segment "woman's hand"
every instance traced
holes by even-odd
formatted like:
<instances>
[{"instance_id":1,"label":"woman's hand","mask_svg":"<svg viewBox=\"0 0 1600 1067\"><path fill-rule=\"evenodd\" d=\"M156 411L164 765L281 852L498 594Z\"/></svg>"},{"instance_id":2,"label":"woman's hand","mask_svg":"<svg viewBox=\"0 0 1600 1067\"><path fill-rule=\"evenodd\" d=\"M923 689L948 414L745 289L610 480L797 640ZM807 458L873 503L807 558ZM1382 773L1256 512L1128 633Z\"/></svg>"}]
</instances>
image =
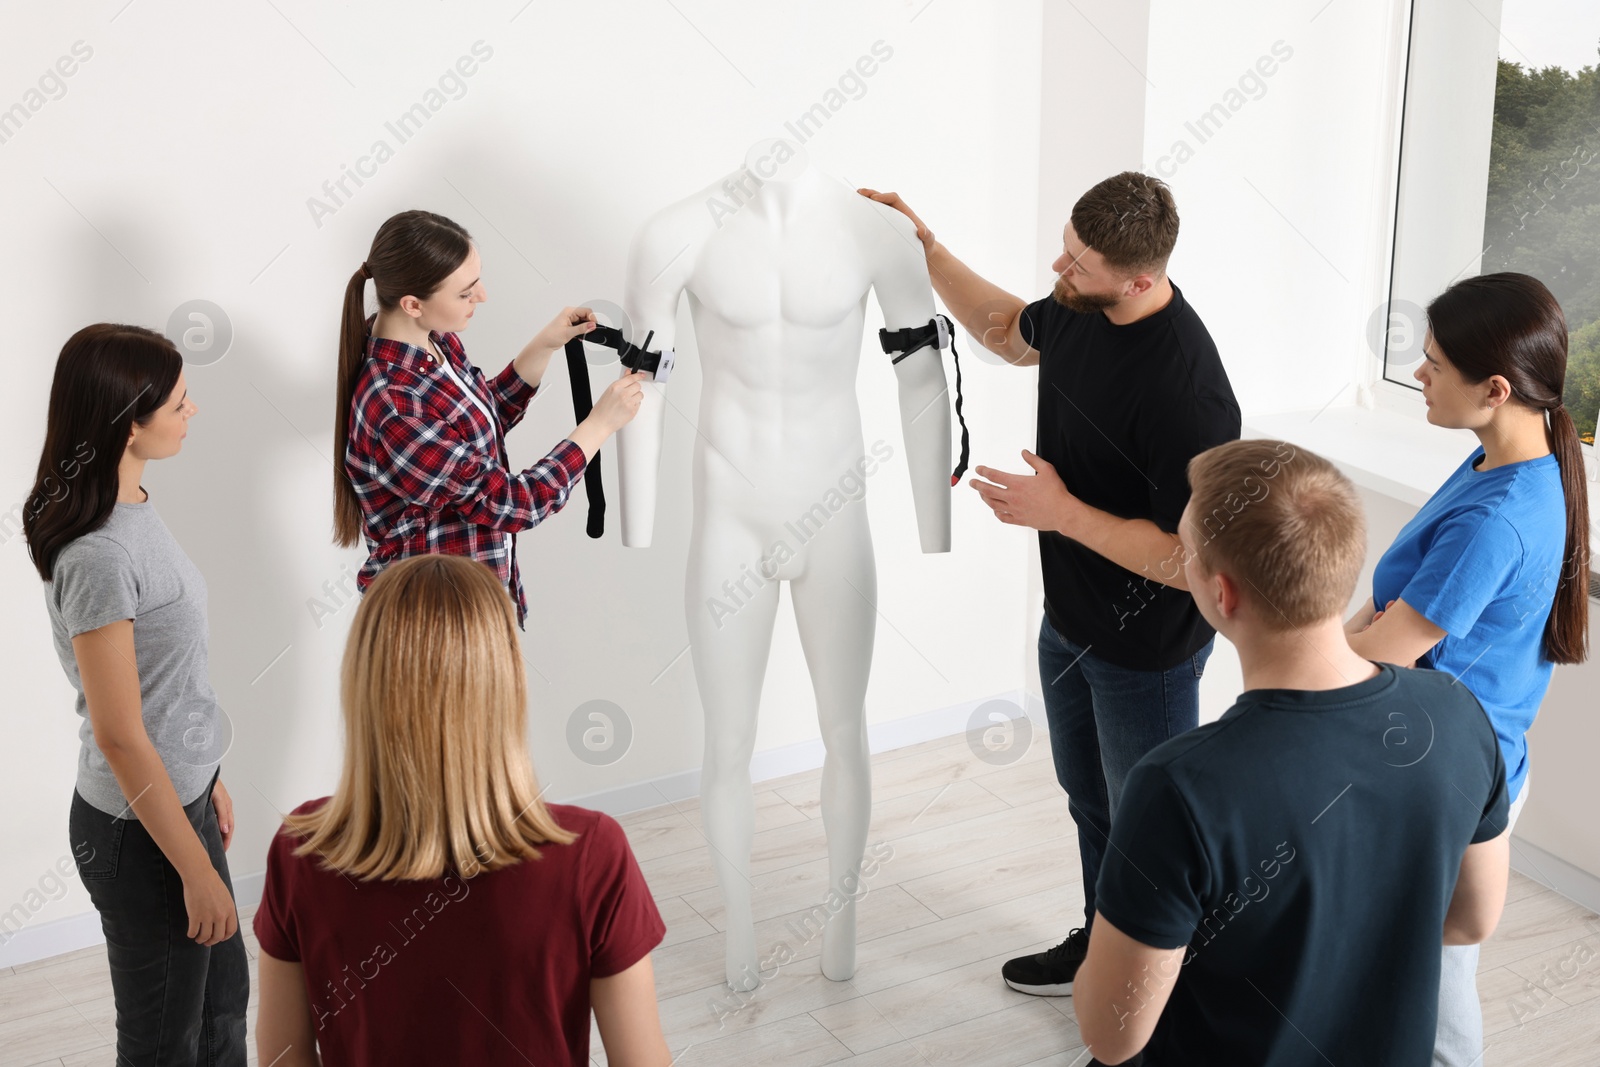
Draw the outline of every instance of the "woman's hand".
<instances>
[{"instance_id":1,"label":"woman's hand","mask_svg":"<svg viewBox=\"0 0 1600 1067\"><path fill-rule=\"evenodd\" d=\"M188 918L187 936L204 946L217 944L230 939L239 927L234 899L215 868L208 867L183 881L184 904Z\"/></svg>"},{"instance_id":2,"label":"woman's hand","mask_svg":"<svg viewBox=\"0 0 1600 1067\"><path fill-rule=\"evenodd\" d=\"M216 814L224 850L228 849L234 829L234 818L231 797L219 777L212 792L211 797Z\"/></svg>"},{"instance_id":3,"label":"woman's hand","mask_svg":"<svg viewBox=\"0 0 1600 1067\"><path fill-rule=\"evenodd\" d=\"M642 404L643 384L649 376L643 372L634 371L624 374L606 388L596 401L590 416L608 437L634 418Z\"/></svg>"},{"instance_id":4,"label":"woman's hand","mask_svg":"<svg viewBox=\"0 0 1600 1067\"><path fill-rule=\"evenodd\" d=\"M642 403L644 381L650 377L643 372L628 372L606 387L597 399L590 414L568 437L585 455L586 461L591 462L607 438L633 419L638 412Z\"/></svg>"},{"instance_id":5,"label":"woman's hand","mask_svg":"<svg viewBox=\"0 0 1600 1067\"><path fill-rule=\"evenodd\" d=\"M573 338L590 331L598 324L592 309L585 307L565 307L535 337L530 343L530 347L536 347L547 352L552 352L562 347Z\"/></svg>"},{"instance_id":6,"label":"woman's hand","mask_svg":"<svg viewBox=\"0 0 1600 1067\"><path fill-rule=\"evenodd\" d=\"M1375 611L1367 624L1358 631L1349 633L1347 639L1352 650L1369 661L1389 663L1409 668L1447 636L1446 632L1433 623L1400 598L1388 601L1383 609Z\"/></svg>"},{"instance_id":7,"label":"woman's hand","mask_svg":"<svg viewBox=\"0 0 1600 1067\"><path fill-rule=\"evenodd\" d=\"M573 338L589 332L597 324L593 311L585 307L566 307L528 342L514 360L515 371L529 386L538 387L552 355Z\"/></svg>"},{"instance_id":8,"label":"woman's hand","mask_svg":"<svg viewBox=\"0 0 1600 1067\"><path fill-rule=\"evenodd\" d=\"M1344 626L1344 630L1347 635L1354 635L1363 631L1369 626L1373 620L1375 612L1375 606L1373 598L1369 597L1359 610L1348 619Z\"/></svg>"}]
</instances>

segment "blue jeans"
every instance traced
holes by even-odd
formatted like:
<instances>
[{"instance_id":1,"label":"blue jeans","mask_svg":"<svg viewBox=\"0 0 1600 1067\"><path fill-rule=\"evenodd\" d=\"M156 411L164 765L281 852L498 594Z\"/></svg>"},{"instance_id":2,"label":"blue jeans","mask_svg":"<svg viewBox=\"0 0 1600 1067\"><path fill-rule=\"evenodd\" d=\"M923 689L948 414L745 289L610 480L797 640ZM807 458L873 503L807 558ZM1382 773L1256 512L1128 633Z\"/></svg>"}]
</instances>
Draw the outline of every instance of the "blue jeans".
<instances>
[{"instance_id":1,"label":"blue jeans","mask_svg":"<svg viewBox=\"0 0 1600 1067\"><path fill-rule=\"evenodd\" d=\"M1443 946L1438 1022L1432 1067L1482 1067L1484 1054L1481 1003L1476 981L1481 945ZM1531 772L1524 780L1520 793L1509 809L1507 830L1513 829L1527 797Z\"/></svg>"},{"instance_id":2,"label":"blue jeans","mask_svg":"<svg viewBox=\"0 0 1600 1067\"><path fill-rule=\"evenodd\" d=\"M1086 929L1095 914L1095 887L1115 811L1128 773L1139 759L1163 741L1198 726L1198 686L1214 641L1169 670L1133 670L1113 665L1061 636L1045 617L1041 625L1038 648L1042 687L1057 779L1068 796L1070 813L1077 827L1085 899Z\"/></svg>"},{"instance_id":3,"label":"blue jeans","mask_svg":"<svg viewBox=\"0 0 1600 1067\"><path fill-rule=\"evenodd\" d=\"M139 820L116 818L89 805L75 790L69 815L70 836L80 878L100 916L106 943L116 1010L117 1064L132 1067L244 1067L247 1058L246 1015L249 993L248 961L242 930L215 946L201 946L189 937L182 879ZM231 894L232 885L211 795L215 774L210 787L183 809Z\"/></svg>"}]
</instances>

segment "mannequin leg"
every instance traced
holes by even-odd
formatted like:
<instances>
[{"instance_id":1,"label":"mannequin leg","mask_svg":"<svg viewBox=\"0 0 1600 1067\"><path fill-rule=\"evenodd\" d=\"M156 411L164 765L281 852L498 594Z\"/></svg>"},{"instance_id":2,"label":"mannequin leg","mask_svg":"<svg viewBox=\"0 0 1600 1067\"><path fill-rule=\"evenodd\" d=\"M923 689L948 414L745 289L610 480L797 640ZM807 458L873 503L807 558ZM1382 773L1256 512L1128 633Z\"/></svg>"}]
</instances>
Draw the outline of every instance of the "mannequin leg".
<instances>
[{"instance_id":1,"label":"mannequin leg","mask_svg":"<svg viewBox=\"0 0 1600 1067\"><path fill-rule=\"evenodd\" d=\"M808 545L805 572L790 583L799 632L816 696L820 728L826 751L821 787L821 808L829 852L829 889L845 901L823 929L821 967L824 976L840 982L854 975L856 947L856 897L861 893L860 870L870 825L871 805L870 763L864 705L875 635L876 574L865 510L858 506L845 509Z\"/></svg>"},{"instance_id":2,"label":"mannequin leg","mask_svg":"<svg viewBox=\"0 0 1600 1067\"><path fill-rule=\"evenodd\" d=\"M778 601L778 583L772 580L758 587L748 578L736 597L729 597L723 583L737 580L761 558L758 538L729 521L720 521L695 532L688 568L687 616L691 653L704 711L705 743L701 788L703 824L725 906L725 975L734 990L749 991L759 986L749 871L755 809L749 767L755 743L760 695Z\"/></svg>"}]
</instances>

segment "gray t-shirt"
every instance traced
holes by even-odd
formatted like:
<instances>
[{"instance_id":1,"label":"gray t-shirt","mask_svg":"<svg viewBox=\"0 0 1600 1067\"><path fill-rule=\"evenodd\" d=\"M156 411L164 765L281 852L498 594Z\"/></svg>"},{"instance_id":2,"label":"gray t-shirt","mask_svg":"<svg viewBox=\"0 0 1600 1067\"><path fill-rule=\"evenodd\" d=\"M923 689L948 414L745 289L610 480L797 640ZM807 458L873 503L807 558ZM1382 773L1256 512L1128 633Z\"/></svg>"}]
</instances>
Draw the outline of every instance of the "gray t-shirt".
<instances>
[{"instance_id":1,"label":"gray t-shirt","mask_svg":"<svg viewBox=\"0 0 1600 1067\"><path fill-rule=\"evenodd\" d=\"M149 503L117 503L103 526L68 543L56 557L52 580L43 586L59 660L76 691L81 745L76 789L87 803L111 816L137 818L95 741L71 638L121 619L132 619L143 723L183 805L193 802L209 784L226 747L226 723L208 679L206 588L203 578Z\"/></svg>"}]
</instances>

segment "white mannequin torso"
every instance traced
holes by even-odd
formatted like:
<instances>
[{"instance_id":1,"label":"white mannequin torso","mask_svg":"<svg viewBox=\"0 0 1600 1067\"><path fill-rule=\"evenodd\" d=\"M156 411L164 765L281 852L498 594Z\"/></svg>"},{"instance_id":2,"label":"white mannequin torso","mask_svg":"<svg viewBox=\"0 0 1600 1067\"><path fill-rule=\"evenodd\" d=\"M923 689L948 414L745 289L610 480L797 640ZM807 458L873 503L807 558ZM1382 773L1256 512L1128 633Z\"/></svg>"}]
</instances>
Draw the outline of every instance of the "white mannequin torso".
<instances>
[{"instance_id":1,"label":"white mannequin torso","mask_svg":"<svg viewBox=\"0 0 1600 1067\"><path fill-rule=\"evenodd\" d=\"M687 292L704 380L694 451L693 522L685 597L691 648L707 721L701 807L727 909L726 977L736 990L758 986L748 866L754 826L749 764L780 579L789 581L826 747L822 797L832 887L848 897L857 883L871 813L864 702L874 636L876 588L871 538L859 493L838 507L840 478L866 460L855 388L868 290L875 290L890 328L925 324L934 312L923 252L905 216L858 195L809 167L802 153L772 168L776 141L752 147L745 169L652 217L634 241L625 303L636 334L655 331L652 348L675 347L676 302ZM949 550L950 415L941 353L925 349L895 365L909 468L923 551ZM650 385L639 415L617 437L623 543L646 547L651 539L665 398L660 386ZM822 971L842 981L854 973L855 915L853 899L823 928ZM816 515L814 527L794 520Z\"/></svg>"}]
</instances>

